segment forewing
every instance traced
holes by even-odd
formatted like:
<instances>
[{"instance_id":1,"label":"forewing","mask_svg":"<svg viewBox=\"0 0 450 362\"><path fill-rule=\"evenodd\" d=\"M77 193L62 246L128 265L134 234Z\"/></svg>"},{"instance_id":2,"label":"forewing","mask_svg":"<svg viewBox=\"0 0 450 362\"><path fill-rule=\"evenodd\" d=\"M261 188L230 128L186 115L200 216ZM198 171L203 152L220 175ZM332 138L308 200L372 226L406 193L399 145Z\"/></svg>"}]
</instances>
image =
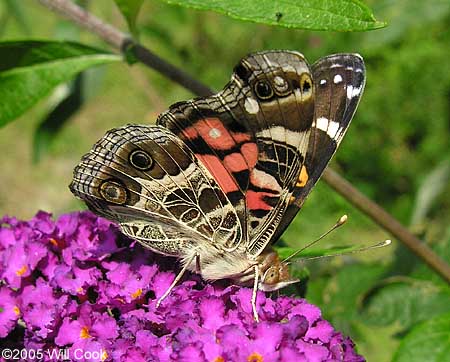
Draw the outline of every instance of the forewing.
<instances>
[{"instance_id":1,"label":"forewing","mask_svg":"<svg viewBox=\"0 0 450 362\"><path fill-rule=\"evenodd\" d=\"M237 66L229 84L220 92L213 96L175 104L158 118L158 124L168 128L183 140L216 179L220 186L236 209L244 229L248 253L252 256L257 256L271 239L286 209L307 151L314 111L313 85L310 70L303 56L297 52L281 51L272 51L253 54L243 59Z\"/></svg>"},{"instance_id":2,"label":"forewing","mask_svg":"<svg viewBox=\"0 0 450 362\"><path fill-rule=\"evenodd\" d=\"M312 66L315 94L315 107L313 124L305 160L303 165L289 205L273 239L278 239L298 212L312 188L319 179L335 152L346 132L359 103L365 84L365 69L363 60L358 54L336 54L321 59Z\"/></svg>"},{"instance_id":3,"label":"forewing","mask_svg":"<svg viewBox=\"0 0 450 362\"><path fill-rule=\"evenodd\" d=\"M107 132L82 159L81 163L76 167L70 188L72 192L86 202L89 208L95 212L119 223L123 232L155 251L165 254L183 256L186 249L198 243L211 243L226 250L234 249L240 243L242 236L240 224L234 208L210 173L199 161L185 144L169 130L156 126L127 125Z\"/></svg>"}]
</instances>

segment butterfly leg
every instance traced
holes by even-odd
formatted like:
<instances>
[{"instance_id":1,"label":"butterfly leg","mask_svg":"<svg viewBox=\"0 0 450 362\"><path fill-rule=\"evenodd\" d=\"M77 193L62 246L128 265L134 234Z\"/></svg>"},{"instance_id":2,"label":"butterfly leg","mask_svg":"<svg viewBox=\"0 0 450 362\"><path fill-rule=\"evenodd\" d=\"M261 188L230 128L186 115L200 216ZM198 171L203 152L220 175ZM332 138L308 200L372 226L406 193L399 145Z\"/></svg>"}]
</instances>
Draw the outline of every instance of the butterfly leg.
<instances>
[{"instance_id":1,"label":"butterfly leg","mask_svg":"<svg viewBox=\"0 0 450 362\"><path fill-rule=\"evenodd\" d=\"M254 267L255 271L254 276L254 282L252 296L251 303L252 305L253 315L256 322L259 322L259 319L256 307L256 300L258 288L259 276L259 269L258 265L255 265Z\"/></svg>"},{"instance_id":2,"label":"butterfly leg","mask_svg":"<svg viewBox=\"0 0 450 362\"><path fill-rule=\"evenodd\" d=\"M196 272L197 274L201 274L200 258L200 255L198 254L196 254Z\"/></svg>"},{"instance_id":3,"label":"butterfly leg","mask_svg":"<svg viewBox=\"0 0 450 362\"><path fill-rule=\"evenodd\" d=\"M166 291L158 300L156 304L156 308L158 308L163 300L169 295L172 290L177 284L182 277L193 260L195 258L199 259L199 254L195 253L187 260L187 261L181 270L177 275L169 287Z\"/></svg>"}]
</instances>

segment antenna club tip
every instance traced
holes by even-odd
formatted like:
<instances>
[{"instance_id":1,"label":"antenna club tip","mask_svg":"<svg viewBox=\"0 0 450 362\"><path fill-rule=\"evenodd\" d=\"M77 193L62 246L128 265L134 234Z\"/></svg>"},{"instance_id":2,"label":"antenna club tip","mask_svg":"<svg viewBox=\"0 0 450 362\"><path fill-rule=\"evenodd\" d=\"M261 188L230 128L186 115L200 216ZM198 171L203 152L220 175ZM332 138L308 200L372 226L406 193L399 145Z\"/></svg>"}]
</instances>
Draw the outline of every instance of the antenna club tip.
<instances>
[{"instance_id":1,"label":"antenna club tip","mask_svg":"<svg viewBox=\"0 0 450 362\"><path fill-rule=\"evenodd\" d=\"M391 244L392 242L392 240L388 239L386 240L384 241L386 242L384 242L386 246Z\"/></svg>"},{"instance_id":2,"label":"antenna club tip","mask_svg":"<svg viewBox=\"0 0 450 362\"><path fill-rule=\"evenodd\" d=\"M338 224L339 226L344 224L348 219L348 217L346 214L344 215L338 220Z\"/></svg>"}]
</instances>

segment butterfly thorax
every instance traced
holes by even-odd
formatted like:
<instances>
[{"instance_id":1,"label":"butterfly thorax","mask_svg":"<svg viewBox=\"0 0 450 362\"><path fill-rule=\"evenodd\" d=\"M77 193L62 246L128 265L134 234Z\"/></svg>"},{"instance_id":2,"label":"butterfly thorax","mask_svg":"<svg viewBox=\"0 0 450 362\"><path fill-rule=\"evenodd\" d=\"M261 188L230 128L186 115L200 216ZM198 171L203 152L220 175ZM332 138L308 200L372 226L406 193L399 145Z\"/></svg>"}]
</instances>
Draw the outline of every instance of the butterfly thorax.
<instances>
[{"instance_id":1,"label":"butterfly thorax","mask_svg":"<svg viewBox=\"0 0 450 362\"><path fill-rule=\"evenodd\" d=\"M238 279L242 276L251 273L258 261L250 259L243 249L236 249L233 253L226 252L218 248L212 247L206 244L199 244L191 250L186 250L181 262L184 266L189 260L193 260L188 267L188 270L201 274L204 279L212 281L222 279ZM198 256L198 260L192 258L193 253Z\"/></svg>"},{"instance_id":2,"label":"butterfly thorax","mask_svg":"<svg viewBox=\"0 0 450 362\"><path fill-rule=\"evenodd\" d=\"M223 279L230 279L234 284L244 286L250 286L254 284L255 270L256 266L258 270L258 289L265 291L272 291L280 289L288 285L299 281L290 276L288 264L281 261L277 253L270 247L254 259L249 257L244 248L240 248L231 253L225 252L216 248L204 247L200 243L197 247L190 251L186 251L181 261L183 266L190 261L190 265L186 266L188 270L201 274L204 279L211 281ZM198 259L192 258L192 254L198 255Z\"/></svg>"}]
</instances>

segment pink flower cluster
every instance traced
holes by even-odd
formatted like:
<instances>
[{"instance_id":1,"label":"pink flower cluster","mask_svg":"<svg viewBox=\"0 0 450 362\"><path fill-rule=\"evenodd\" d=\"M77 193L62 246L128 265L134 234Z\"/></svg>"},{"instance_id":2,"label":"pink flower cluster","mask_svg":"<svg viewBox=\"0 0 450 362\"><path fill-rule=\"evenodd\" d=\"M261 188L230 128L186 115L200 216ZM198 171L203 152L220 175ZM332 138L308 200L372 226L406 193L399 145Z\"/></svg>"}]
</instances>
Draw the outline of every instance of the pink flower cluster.
<instances>
[{"instance_id":1,"label":"pink flower cluster","mask_svg":"<svg viewBox=\"0 0 450 362\"><path fill-rule=\"evenodd\" d=\"M40 211L31 221L22 221L7 217L1 218L0 239L0 348L18 348L46 350L67 349L72 359L76 350L84 350L82 361L176 361L203 362L248 361L252 362L293 361L364 361L363 357L357 355L350 339L345 338L321 317L320 310L302 299L287 297L270 299L262 293L258 294L259 324L253 321L250 303L251 289L204 283L197 275L187 275L158 309L155 300L162 295L173 280L176 260L155 255L134 242L122 236L115 225L88 212L66 214L54 222L49 214ZM43 361L57 360L45 353Z\"/></svg>"}]
</instances>

